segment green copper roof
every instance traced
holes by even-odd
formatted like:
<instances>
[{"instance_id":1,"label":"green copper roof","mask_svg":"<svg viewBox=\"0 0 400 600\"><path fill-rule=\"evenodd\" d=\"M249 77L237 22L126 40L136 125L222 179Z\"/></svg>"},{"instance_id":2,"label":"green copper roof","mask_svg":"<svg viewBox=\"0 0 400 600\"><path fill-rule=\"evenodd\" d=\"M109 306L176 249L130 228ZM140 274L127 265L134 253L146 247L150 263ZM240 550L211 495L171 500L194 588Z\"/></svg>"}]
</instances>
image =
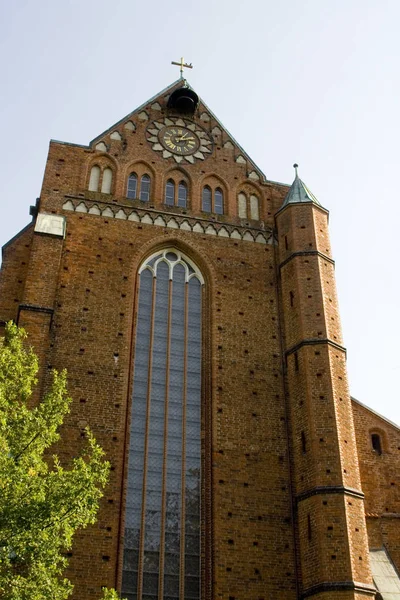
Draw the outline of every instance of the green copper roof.
<instances>
[{"instance_id":1,"label":"green copper roof","mask_svg":"<svg viewBox=\"0 0 400 600\"><path fill-rule=\"evenodd\" d=\"M287 195L281 208L285 207L289 204L311 202L315 203L318 205L320 205L319 201L298 176L297 169L298 165L296 163L294 166L296 173L295 179Z\"/></svg>"}]
</instances>

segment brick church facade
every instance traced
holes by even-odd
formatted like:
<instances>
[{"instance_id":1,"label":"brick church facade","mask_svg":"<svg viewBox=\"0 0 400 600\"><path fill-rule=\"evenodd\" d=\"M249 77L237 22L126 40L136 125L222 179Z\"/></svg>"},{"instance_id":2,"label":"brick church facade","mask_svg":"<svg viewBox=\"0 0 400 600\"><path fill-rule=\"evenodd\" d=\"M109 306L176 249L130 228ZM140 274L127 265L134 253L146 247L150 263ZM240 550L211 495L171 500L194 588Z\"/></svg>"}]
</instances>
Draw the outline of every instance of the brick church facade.
<instances>
[{"instance_id":1,"label":"brick church facade","mask_svg":"<svg viewBox=\"0 0 400 600\"><path fill-rule=\"evenodd\" d=\"M62 428L62 439L57 450L64 461L77 454L88 424L113 467L96 525L78 534L70 558L68 574L75 586L73 599L97 600L102 586L115 587L129 600L263 600L400 598L400 506L399 481L400 429L350 397L328 229L328 213L296 173L292 187L268 180L183 78L179 80L86 145L51 141L42 189L31 223L4 246L0 288L0 322L12 319L27 330L41 363L39 393L46 389L51 368L67 368L72 409Z\"/></svg>"}]
</instances>

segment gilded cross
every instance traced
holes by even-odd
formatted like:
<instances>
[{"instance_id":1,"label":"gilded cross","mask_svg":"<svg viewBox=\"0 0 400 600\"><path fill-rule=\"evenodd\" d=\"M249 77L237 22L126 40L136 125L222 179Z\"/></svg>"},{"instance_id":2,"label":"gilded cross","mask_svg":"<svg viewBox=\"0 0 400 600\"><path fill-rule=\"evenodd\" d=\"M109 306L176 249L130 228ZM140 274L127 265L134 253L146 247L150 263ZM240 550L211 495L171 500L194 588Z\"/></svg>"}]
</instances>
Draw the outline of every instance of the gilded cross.
<instances>
[{"instance_id":1,"label":"gilded cross","mask_svg":"<svg viewBox=\"0 0 400 600\"><path fill-rule=\"evenodd\" d=\"M180 78L183 79L183 68L188 68L192 69L193 67L194 66L190 63L185 63L183 57L181 57L181 61L180 62L176 62L172 61L171 64L175 65L180 66Z\"/></svg>"}]
</instances>

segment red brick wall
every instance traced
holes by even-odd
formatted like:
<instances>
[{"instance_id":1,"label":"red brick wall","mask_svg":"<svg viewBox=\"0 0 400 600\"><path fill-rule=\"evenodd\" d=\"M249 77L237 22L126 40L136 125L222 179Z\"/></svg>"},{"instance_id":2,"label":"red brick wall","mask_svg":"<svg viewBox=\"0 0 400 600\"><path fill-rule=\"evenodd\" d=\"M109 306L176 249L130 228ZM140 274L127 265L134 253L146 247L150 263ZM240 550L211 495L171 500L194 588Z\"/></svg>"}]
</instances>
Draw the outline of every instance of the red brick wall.
<instances>
[{"instance_id":1,"label":"red brick wall","mask_svg":"<svg viewBox=\"0 0 400 600\"><path fill-rule=\"evenodd\" d=\"M33 227L29 226L21 232L3 248L2 259L3 257L3 268L0 272L0 320L5 322L17 318L19 304L22 302L26 277L29 266L30 250L32 237Z\"/></svg>"},{"instance_id":2,"label":"red brick wall","mask_svg":"<svg viewBox=\"0 0 400 600\"><path fill-rule=\"evenodd\" d=\"M362 488L365 495L365 505L370 548L380 548L385 545L392 559L400 571L400 475L400 429L354 400L352 402L355 425L358 454L362 483ZM372 432L380 435L382 446L382 455L372 449L371 436Z\"/></svg>"},{"instance_id":3,"label":"red brick wall","mask_svg":"<svg viewBox=\"0 0 400 600\"><path fill-rule=\"evenodd\" d=\"M228 133L216 134L212 156L181 169L172 158L164 160L146 142L145 128L162 113L145 106L149 121L129 117L136 125L136 132L125 130L124 121L96 140L107 143L108 153L85 147L51 142L38 210L66 216L66 240L26 230L5 249L0 294L0 319L17 318L18 306L35 304L47 311L22 310L20 320L27 328L41 359L41 385L45 387L50 368L67 368L73 408L64 425L58 451L64 461L78 453L86 424L90 425L113 467L97 523L78 535L70 559L69 575L76 586L73 598L98 599L102 585L113 586L120 582L126 463L130 412L130 390L135 328L137 269L150 253L169 245L178 247L198 264L205 278L204 304L203 517L203 599L258 600L269 598L294 599L301 588L320 578L351 570L360 581L368 580L368 559L362 565L354 551L366 553L365 543L352 533L357 527L363 536L361 501L326 504L323 495L309 497L297 516L293 495L316 483L329 461L337 481L359 488L358 472L343 350L325 346L318 356L310 345L298 352L299 366L306 379L293 372L293 353L286 358L283 351L309 337L328 338L341 345L341 335L325 211L299 206L295 219L289 209L280 214L278 248L272 243L276 234L274 217L287 192L288 187L248 176L256 169L250 161L236 163L241 148L224 148ZM95 206L116 211L148 210L177 218L198 219L205 227L211 224L266 234L269 243L263 244L62 209L68 200L85 210ZM164 205L165 180L181 172L190 189L187 210ZM127 178L132 169L152 175L152 191L149 203L126 199ZM221 185L226 195L224 216L201 213L201 191L204 184ZM94 164L113 169L112 193L87 192L90 170ZM260 222L237 217L237 192L257 194L260 200ZM280 290L278 265L295 249L317 250L328 258L299 256L286 264ZM303 430L312 446L312 460L305 461L299 444ZM209 122L200 121L203 105L194 118L210 133L218 124L211 115ZM308 513L315 533L312 544L308 544L307 535ZM330 557L338 546L336 563L321 561L321 553ZM357 598L357 593L335 593L335 598ZM109 133L118 130L123 140L112 140ZM290 290L294 292L295 305L290 307Z\"/></svg>"}]
</instances>

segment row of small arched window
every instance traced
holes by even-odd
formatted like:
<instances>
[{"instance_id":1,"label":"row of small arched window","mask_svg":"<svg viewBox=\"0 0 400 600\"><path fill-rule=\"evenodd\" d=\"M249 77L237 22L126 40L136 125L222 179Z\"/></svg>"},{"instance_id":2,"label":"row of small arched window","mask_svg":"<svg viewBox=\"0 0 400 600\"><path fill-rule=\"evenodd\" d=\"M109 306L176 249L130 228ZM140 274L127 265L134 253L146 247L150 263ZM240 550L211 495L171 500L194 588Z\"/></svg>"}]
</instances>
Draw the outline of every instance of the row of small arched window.
<instances>
[{"instance_id":1,"label":"row of small arched window","mask_svg":"<svg viewBox=\"0 0 400 600\"><path fill-rule=\"evenodd\" d=\"M176 206L183 208L187 208L188 192L188 188L185 181L180 181L177 186L173 179L169 179L166 183L164 199L166 205L171 206ZM140 184L138 188L139 180L136 173L131 173L128 179L127 194L127 198L134 199L138 198L143 201L149 201L150 195L150 177L146 174L141 177ZM219 187L213 190L207 185L203 188L202 195L202 210L209 213L213 212L217 214L223 214L224 210L223 193Z\"/></svg>"},{"instance_id":2,"label":"row of small arched window","mask_svg":"<svg viewBox=\"0 0 400 600\"><path fill-rule=\"evenodd\" d=\"M142 201L150 201L150 188L151 182L149 174L145 174L139 179L136 173L131 173L128 178L127 193L127 198L132 199L138 199ZM165 189L165 195L164 200L166 205L173 206L175 205L186 209L188 196L187 185L184 181L180 181L176 187L174 179L169 179L166 184Z\"/></svg>"},{"instance_id":3,"label":"row of small arched window","mask_svg":"<svg viewBox=\"0 0 400 600\"><path fill-rule=\"evenodd\" d=\"M126 196L130 199L138 199L146 202L150 201L151 179L148 174L144 174L139 178L137 174L133 172L129 175ZM169 179L166 184L164 201L166 205L186 208L188 200L188 188L185 181L180 181L177 185L173 179ZM222 189L218 187L214 189L207 185L202 189L202 211L207 213L224 214L224 195ZM112 181L112 170L107 167L102 172L99 166L95 165L91 170L89 184L89 191L100 191L107 194L111 193ZM249 197L241 191L238 195L238 214L239 218L259 220L259 202L258 197L252 194Z\"/></svg>"},{"instance_id":4,"label":"row of small arched window","mask_svg":"<svg viewBox=\"0 0 400 600\"><path fill-rule=\"evenodd\" d=\"M150 199L151 179L148 174L144 174L139 178L137 174L133 172L128 177L126 197L130 199L138 199L147 203ZM185 181L180 181L177 186L173 179L169 179L166 184L165 189L165 204L172 206L177 206L183 208L187 208L188 192L188 188ZM223 214L224 205L223 200L223 191L219 188L213 190L208 185L203 188L202 197L202 210L205 212L213 212L217 214ZM100 167L96 165L91 169L89 184L89 191L99 191L99 187L102 193L111 193L112 177L112 170L108 167L101 173Z\"/></svg>"}]
</instances>

